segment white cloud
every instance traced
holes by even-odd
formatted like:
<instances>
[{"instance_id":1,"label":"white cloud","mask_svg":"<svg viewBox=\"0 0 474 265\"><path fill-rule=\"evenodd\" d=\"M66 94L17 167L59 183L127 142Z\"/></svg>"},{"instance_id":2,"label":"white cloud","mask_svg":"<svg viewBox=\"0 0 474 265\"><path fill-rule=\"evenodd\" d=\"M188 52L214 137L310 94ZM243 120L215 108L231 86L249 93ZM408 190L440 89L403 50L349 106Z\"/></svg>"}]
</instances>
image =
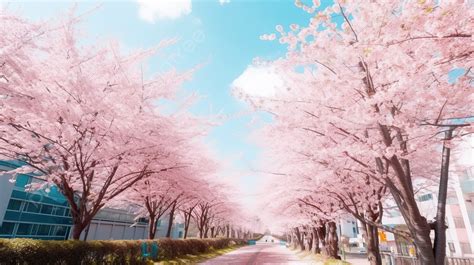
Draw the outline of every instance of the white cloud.
<instances>
[{"instance_id":1,"label":"white cloud","mask_svg":"<svg viewBox=\"0 0 474 265\"><path fill-rule=\"evenodd\" d=\"M284 82L278 75L273 68L269 67L261 66L257 66L250 65L246 69L238 78L233 81L232 86L237 89L242 93L246 94L250 96L269 97L273 96L279 91L284 90Z\"/></svg>"},{"instance_id":2,"label":"white cloud","mask_svg":"<svg viewBox=\"0 0 474 265\"><path fill-rule=\"evenodd\" d=\"M220 5L222 5L230 3L230 0L219 0Z\"/></svg>"},{"instance_id":3,"label":"white cloud","mask_svg":"<svg viewBox=\"0 0 474 265\"><path fill-rule=\"evenodd\" d=\"M191 0L137 0L139 7L139 14L140 18L148 22L153 23L159 19L175 19L187 14L191 13L192 9L192 5Z\"/></svg>"}]
</instances>

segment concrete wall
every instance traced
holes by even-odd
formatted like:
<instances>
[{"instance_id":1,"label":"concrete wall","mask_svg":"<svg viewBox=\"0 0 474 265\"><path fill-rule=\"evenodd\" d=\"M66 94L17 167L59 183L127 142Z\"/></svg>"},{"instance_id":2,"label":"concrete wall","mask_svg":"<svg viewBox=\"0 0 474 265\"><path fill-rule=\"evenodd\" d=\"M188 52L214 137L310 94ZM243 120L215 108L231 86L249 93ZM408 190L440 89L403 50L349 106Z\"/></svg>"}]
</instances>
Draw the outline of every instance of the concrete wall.
<instances>
[{"instance_id":1,"label":"concrete wall","mask_svg":"<svg viewBox=\"0 0 474 265\"><path fill-rule=\"evenodd\" d=\"M14 183L9 182L10 178L7 174L1 172L13 169L4 165L0 164L0 225L2 224L12 192L14 187Z\"/></svg>"},{"instance_id":2,"label":"concrete wall","mask_svg":"<svg viewBox=\"0 0 474 265\"><path fill-rule=\"evenodd\" d=\"M3 221L3 219L7 209L8 203L10 199L13 188L13 184L9 182L9 177L4 175L0 175L0 226Z\"/></svg>"}]
</instances>

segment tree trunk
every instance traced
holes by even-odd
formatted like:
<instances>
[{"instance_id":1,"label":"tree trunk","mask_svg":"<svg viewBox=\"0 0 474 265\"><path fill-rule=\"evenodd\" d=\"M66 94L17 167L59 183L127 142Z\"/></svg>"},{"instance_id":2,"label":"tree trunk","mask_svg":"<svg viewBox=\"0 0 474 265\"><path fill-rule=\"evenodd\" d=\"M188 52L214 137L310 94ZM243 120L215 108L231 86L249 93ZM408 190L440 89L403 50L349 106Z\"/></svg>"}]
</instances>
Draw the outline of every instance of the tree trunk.
<instances>
[{"instance_id":1,"label":"tree trunk","mask_svg":"<svg viewBox=\"0 0 474 265\"><path fill-rule=\"evenodd\" d=\"M434 251L435 255L436 265L445 265L446 249L446 228L445 222L446 204L448 184L449 173L450 157L450 148L445 144L443 144L442 159L438 199L437 212L436 217L435 232ZM445 133L444 141L450 141L452 138L452 134L455 127L450 127Z\"/></svg>"},{"instance_id":2,"label":"tree trunk","mask_svg":"<svg viewBox=\"0 0 474 265\"><path fill-rule=\"evenodd\" d=\"M367 256L369 261L371 265L382 265L382 262L379 249L378 230L377 226L373 226L368 224L364 224L364 231L366 234L367 252Z\"/></svg>"},{"instance_id":3,"label":"tree trunk","mask_svg":"<svg viewBox=\"0 0 474 265\"><path fill-rule=\"evenodd\" d=\"M230 226L228 225L226 225L226 237L229 238L230 238Z\"/></svg>"},{"instance_id":4,"label":"tree trunk","mask_svg":"<svg viewBox=\"0 0 474 265\"><path fill-rule=\"evenodd\" d=\"M328 228L326 240L327 245L326 250L326 255L332 258L339 259L341 259L339 255L338 254L338 239L337 232L336 223L332 221L331 221L327 223Z\"/></svg>"},{"instance_id":5,"label":"tree trunk","mask_svg":"<svg viewBox=\"0 0 474 265\"><path fill-rule=\"evenodd\" d=\"M296 236L294 231L293 229L290 233L290 240L289 242L291 247L293 248L297 248L296 239L295 241Z\"/></svg>"},{"instance_id":6,"label":"tree trunk","mask_svg":"<svg viewBox=\"0 0 474 265\"><path fill-rule=\"evenodd\" d=\"M204 227L198 227L199 232L199 236L201 239L204 238Z\"/></svg>"},{"instance_id":7,"label":"tree trunk","mask_svg":"<svg viewBox=\"0 0 474 265\"><path fill-rule=\"evenodd\" d=\"M85 228L85 226L81 223L74 223L72 229L72 239L77 240L79 240L82 232Z\"/></svg>"},{"instance_id":8,"label":"tree trunk","mask_svg":"<svg viewBox=\"0 0 474 265\"><path fill-rule=\"evenodd\" d=\"M149 232L148 239L150 239L151 240L155 238L156 226L155 220L155 216L150 216L149 219Z\"/></svg>"},{"instance_id":9,"label":"tree trunk","mask_svg":"<svg viewBox=\"0 0 474 265\"><path fill-rule=\"evenodd\" d=\"M316 254L320 254L321 252L321 250L319 244L319 238L317 230L314 226L312 229L314 244L314 253Z\"/></svg>"},{"instance_id":10,"label":"tree trunk","mask_svg":"<svg viewBox=\"0 0 474 265\"><path fill-rule=\"evenodd\" d=\"M298 245L302 251L303 249L304 251L304 242L303 242L301 234L298 227L294 228L294 229Z\"/></svg>"},{"instance_id":11,"label":"tree trunk","mask_svg":"<svg viewBox=\"0 0 474 265\"><path fill-rule=\"evenodd\" d=\"M417 250L417 254L420 265L431 265L436 264L435 261L431 239L430 234L431 229L425 217L422 216L417 205L413 195L407 195L402 197L402 201L399 196L400 192L406 193L408 190L392 190L390 186L391 193L394 198L401 213L413 238L413 240Z\"/></svg>"},{"instance_id":12,"label":"tree trunk","mask_svg":"<svg viewBox=\"0 0 474 265\"><path fill-rule=\"evenodd\" d=\"M323 221L317 229L318 236L320 243L321 241L322 250L323 254L326 254L327 250L326 249L326 223L324 222Z\"/></svg>"},{"instance_id":13,"label":"tree trunk","mask_svg":"<svg viewBox=\"0 0 474 265\"><path fill-rule=\"evenodd\" d=\"M306 235L307 233L306 239L308 247L308 251L312 252L313 248L313 233L310 231L309 230L310 228L305 229L307 230Z\"/></svg>"},{"instance_id":14,"label":"tree trunk","mask_svg":"<svg viewBox=\"0 0 474 265\"><path fill-rule=\"evenodd\" d=\"M211 238L214 238L215 236L215 227L212 227L210 228L211 232Z\"/></svg>"},{"instance_id":15,"label":"tree trunk","mask_svg":"<svg viewBox=\"0 0 474 265\"><path fill-rule=\"evenodd\" d=\"M171 233L174 219L174 215L176 207L177 202L175 201L172 206L169 215L169 219L167 231L166 237L169 238L171 238Z\"/></svg>"},{"instance_id":16,"label":"tree trunk","mask_svg":"<svg viewBox=\"0 0 474 265\"><path fill-rule=\"evenodd\" d=\"M414 242L416 246L417 250L418 258L420 262L420 265L431 265L435 264L435 262L430 234L430 230L429 226L424 218L424 220L420 221L426 223L426 229L424 225L415 227L415 232L411 232L412 236L414 233Z\"/></svg>"},{"instance_id":17,"label":"tree trunk","mask_svg":"<svg viewBox=\"0 0 474 265\"><path fill-rule=\"evenodd\" d=\"M189 227L189 223L187 224L185 224L184 233L183 239L186 239L188 234Z\"/></svg>"},{"instance_id":18,"label":"tree trunk","mask_svg":"<svg viewBox=\"0 0 474 265\"><path fill-rule=\"evenodd\" d=\"M184 237L182 238L186 239L187 237L190 224L191 218L191 213L184 212L185 225L184 230Z\"/></svg>"}]
</instances>

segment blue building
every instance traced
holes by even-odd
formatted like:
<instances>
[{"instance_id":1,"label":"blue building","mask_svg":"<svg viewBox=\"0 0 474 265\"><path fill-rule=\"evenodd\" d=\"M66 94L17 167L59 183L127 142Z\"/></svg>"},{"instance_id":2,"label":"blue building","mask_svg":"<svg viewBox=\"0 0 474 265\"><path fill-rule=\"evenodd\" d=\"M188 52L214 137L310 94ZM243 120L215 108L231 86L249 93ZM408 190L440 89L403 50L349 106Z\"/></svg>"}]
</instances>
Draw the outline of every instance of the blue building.
<instances>
[{"instance_id":1,"label":"blue building","mask_svg":"<svg viewBox=\"0 0 474 265\"><path fill-rule=\"evenodd\" d=\"M19 175L14 183L9 182L11 178L1 173L20 167L22 162L14 161L0 161L0 238L29 238L55 240L62 240L70 238L70 233L72 225L72 220L68 203L59 191L53 186L48 193L41 190L30 192L25 191L25 185L35 182L43 181L32 175ZM81 235L81 239L93 240L132 239L147 239L148 231L147 219L142 218L136 220L134 214L129 211L121 209L104 208L94 217L89 226ZM167 216L157 222L157 237L165 237L167 228ZM172 238L182 238L184 231L184 224L175 223L172 228Z\"/></svg>"},{"instance_id":2,"label":"blue building","mask_svg":"<svg viewBox=\"0 0 474 265\"><path fill-rule=\"evenodd\" d=\"M23 237L43 239L68 239L72 223L68 204L64 197L53 186L48 194L44 191L28 192L25 191L25 185L29 184L33 181L40 181L33 176L25 175L19 175L15 183L11 183L9 176L0 176L0 237L5 238ZM13 169L18 167L22 164L16 161L0 161L0 172Z\"/></svg>"}]
</instances>

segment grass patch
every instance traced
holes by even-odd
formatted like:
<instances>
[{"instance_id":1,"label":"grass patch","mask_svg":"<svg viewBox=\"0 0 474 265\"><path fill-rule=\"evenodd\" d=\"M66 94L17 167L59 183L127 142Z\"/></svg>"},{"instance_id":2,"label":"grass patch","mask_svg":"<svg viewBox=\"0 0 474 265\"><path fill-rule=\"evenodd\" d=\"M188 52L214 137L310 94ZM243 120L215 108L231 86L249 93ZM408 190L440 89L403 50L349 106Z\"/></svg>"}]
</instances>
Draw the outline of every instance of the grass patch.
<instances>
[{"instance_id":1,"label":"grass patch","mask_svg":"<svg viewBox=\"0 0 474 265\"><path fill-rule=\"evenodd\" d=\"M351 265L351 263L346 261L336 259L328 258L321 254L311 254L310 256L312 259L313 260L320 262L321 264L328 265Z\"/></svg>"},{"instance_id":2,"label":"grass patch","mask_svg":"<svg viewBox=\"0 0 474 265\"><path fill-rule=\"evenodd\" d=\"M334 259L328 258L321 254L314 254L308 251L301 251L300 249L296 248L291 248L291 247L288 249L292 250L297 257L304 261L316 262L316 264L325 265L351 265L351 263L350 262Z\"/></svg>"},{"instance_id":3,"label":"grass patch","mask_svg":"<svg viewBox=\"0 0 474 265\"><path fill-rule=\"evenodd\" d=\"M324 265L351 265L351 263L345 261L333 259L327 259L324 263Z\"/></svg>"},{"instance_id":4,"label":"grass patch","mask_svg":"<svg viewBox=\"0 0 474 265\"><path fill-rule=\"evenodd\" d=\"M242 247L243 246L235 245L225 248L216 250L212 250L206 253L199 254L197 255L193 255L189 254L178 258L168 260L164 260L159 262L156 262L153 264L158 265L175 265L190 264L194 264L208 260L219 256L230 252Z\"/></svg>"}]
</instances>

